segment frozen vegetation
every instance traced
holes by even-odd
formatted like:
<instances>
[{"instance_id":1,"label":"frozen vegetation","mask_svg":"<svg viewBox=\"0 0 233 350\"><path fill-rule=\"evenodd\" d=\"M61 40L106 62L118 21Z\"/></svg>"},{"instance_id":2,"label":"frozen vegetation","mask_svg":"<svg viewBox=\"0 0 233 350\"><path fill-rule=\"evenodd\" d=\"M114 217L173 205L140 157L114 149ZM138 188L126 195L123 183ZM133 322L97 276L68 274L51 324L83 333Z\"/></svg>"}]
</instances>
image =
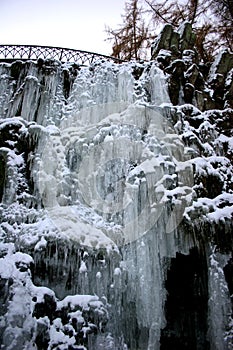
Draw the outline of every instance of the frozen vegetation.
<instances>
[{"instance_id":1,"label":"frozen vegetation","mask_svg":"<svg viewBox=\"0 0 233 350\"><path fill-rule=\"evenodd\" d=\"M73 63L62 63L50 60L2 62L0 66L0 238L0 343L3 350L56 350L133 350L156 349L218 350L233 349L232 293L233 288L232 235L233 197L233 135L232 130L233 112L232 54L225 52L220 54L210 68L200 63L185 36L190 29L187 23L177 33L170 29L170 39L163 42L160 36L152 49L152 61L144 63L134 62L118 64L98 60L89 67L81 67ZM171 49L172 35L183 43L179 58L174 56Z\"/></svg>"}]
</instances>

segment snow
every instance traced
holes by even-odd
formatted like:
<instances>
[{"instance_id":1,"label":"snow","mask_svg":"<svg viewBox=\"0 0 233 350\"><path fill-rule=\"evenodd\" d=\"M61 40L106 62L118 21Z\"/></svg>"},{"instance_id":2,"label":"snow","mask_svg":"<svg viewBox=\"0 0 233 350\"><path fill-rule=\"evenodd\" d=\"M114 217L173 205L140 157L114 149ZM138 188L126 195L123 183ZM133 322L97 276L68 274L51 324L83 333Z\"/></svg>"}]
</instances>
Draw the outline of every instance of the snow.
<instances>
[{"instance_id":1,"label":"snow","mask_svg":"<svg viewBox=\"0 0 233 350\"><path fill-rule=\"evenodd\" d=\"M227 206L223 208L217 208L214 213L209 213L207 216L207 218L211 221L215 221L217 224L220 220L229 219L233 219L233 205L231 206Z\"/></svg>"},{"instance_id":2,"label":"snow","mask_svg":"<svg viewBox=\"0 0 233 350\"><path fill-rule=\"evenodd\" d=\"M46 239L42 236L40 240L41 241L38 241L34 248L35 251L39 250L39 251L44 249L45 247L46 249L47 243Z\"/></svg>"},{"instance_id":3,"label":"snow","mask_svg":"<svg viewBox=\"0 0 233 350\"><path fill-rule=\"evenodd\" d=\"M0 119L0 130L2 130L10 126L14 126L18 127L22 132L25 128L25 120L21 117L13 117L5 119Z\"/></svg>"},{"instance_id":4,"label":"snow","mask_svg":"<svg viewBox=\"0 0 233 350\"><path fill-rule=\"evenodd\" d=\"M74 296L68 296L58 303L58 309L62 309L61 308L70 306L71 310L76 308L76 306L80 306L83 309L89 309L91 305L101 307L103 303L99 303L99 299L97 296L89 295L76 295Z\"/></svg>"},{"instance_id":5,"label":"snow","mask_svg":"<svg viewBox=\"0 0 233 350\"><path fill-rule=\"evenodd\" d=\"M83 223L75 213L75 208L71 207L66 207L58 206L50 209L47 209L49 217L54 227L60 232L61 236L74 240L85 246L97 249L101 248L107 248L108 251L113 250L111 249L118 251L118 248L114 242L110 239L99 229L94 227L88 223Z\"/></svg>"},{"instance_id":6,"label":"snow","mask_svg":"<svg viewBox=\"0 0 233 350\"><path fill-rule=\"evenodd\" d=\"M101 272L97 272L96 277L96 278L100 279L102 276Z\"/></svg>"},{"instance_id":7,"label":"snow","mask_svg":"<svg viewBox=\"0 0 233 350\"><path fill-rule=\"evenodd\" d=\"M83 273L87 272L87 268L85 262L83 261L82 260L81 265L79 269L79 272L82 273Z\"/></svg>"},{"instance_id":8,"label":"snow","mask_svg":"<svg viewBox=\"0 0 233 350\"><path fill-rule=\"evenodd\" d=\"M119 268L115 268L114 273L114 275L118 276L116 275L121 275L121 269Z\"/></svg>"},{"instance_id":9,"label":"snow","mask_svg":"<svg viewBox=\"0 0 233 350\"><path fill-rule=\"evenodd\" d=\"M9 139L0 152L6 160L6 188L0 208L1 219L0 230L1 239L7 243L0 243L0 274L2 279L13 279L15 296L4 319L11 337L16 331L18 340L25 328L31 335L38 322L48 328L50 337L49 350L59 345L60 350L75 345L75 336L67 336L67 329L76 334L71 322L74 317L81 326L85 338L95 325L85 320L85 311L95 311L99 318L98 330L102 330L102 316L108 318L106 309L110 302L110 328L114 328L120 318L126 317L123 313L131 312L130 305L134 304L139 329L147 329L149 333L149 344L159 344L160 332L166 325L164 307L167 296L164 286L170 259L176 257L176 253L189 254L195 243L189 231L181 243L179 227L185 217L191 225L196 220L205 220L211 224L229 222L233 217L232 166L229 157L223 150L223 144L227 144L229 153L233 148L233 137L221 134L215 126L213 115L219 111L202 112L192 105L172 106L168 94L166 77L154 62L146 64L142 75L136 80L133 69L143 68L138 62L119 65L101 62L91 67L85 67L79 70L71 88L69 97L65 100L63 93L62 68L58 65L51 75L43 76L31 62L23 85L14 87L5 84L1 86L2 94L8 98L0 100L0 110L4 119L0 119L0 131L14 125L23 139L27 136L36 149L30 150L27 163L23 152L18 152L16 142ZM36 303L45 303L45 295L51 297L56 304L57 311L67 311L68 323L64 326L60 317L50 320L47 316L36 319L31 316ZM208 263L213 270L209 277L210 295L213 299L218 287L217 280L224 282L223 270L220 263L223 258L211 254L207 257ZM36 286L32 283L30 266L39 262L46 265L45 277L39 281L50 284L66 296L63 300L58 300L53 290L44 286ZM221 193L212 198L203 195L208 176L213 176L222 183ZM222 292L220 307L214 305L215 299L210 301L210 314L215 316L228 298ZM10 329L15 315L26 315L29 325L20 319L24 326L17 332L18 323ZM60 280L65 280L69 274L75 295L67 295L69 287L59 286ZM33 188L27 183L24 170L27 164ZM50 242L62 242L53 255ZM21 100L22 106L22 117L8 117L17 114ZM37 260L22 252L28 249L36 256ZM47 266L50 259L53 263L54 276ZM173 115L178 119L175 127L170 119ZM121 310L123 295L126 301L125 310ZM192 127L192 120L198 121L199 128ZM4 72L4 80L8 78L8 66ZM45 90L42 95L39 90L43 84ZM19 191L23 180L25 189ZM212 330L217 332L216 326L212 324ZM54 280L48 282L50 273ZM22 88L25 95L20 99Z\"/></svg>"},{"instance_id":10,"label":"snow","mask_svg":"<svg viewBox=\"0 0 233 350\"><path fill-rule=\"evenodd\" d=\"M0 274L2 278L10 279L13 276L17 277L19 275L18 271L16 267L20 264L22 268L24 265L27 270L33 262L33 261L32 257L27 254L19 252L17 252L13 253L13 248L12 244L10 244L5 247L4 243L3 245L2 243L2 250L8 250L6 255L2 258L0 258Z\"/></svg>"}]
</instances>

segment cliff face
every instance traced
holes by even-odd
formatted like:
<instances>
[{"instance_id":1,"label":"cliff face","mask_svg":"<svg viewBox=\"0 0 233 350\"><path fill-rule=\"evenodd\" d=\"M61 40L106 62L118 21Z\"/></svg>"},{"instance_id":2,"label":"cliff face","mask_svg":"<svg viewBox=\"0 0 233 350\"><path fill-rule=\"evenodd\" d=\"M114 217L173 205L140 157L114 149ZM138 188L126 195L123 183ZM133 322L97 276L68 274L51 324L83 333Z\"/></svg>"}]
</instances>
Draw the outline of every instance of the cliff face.
<instances>
[{"instance_id":1,"label":"cliff face","mask_svg":"<svg viewBox=\"0 0 233 350\"><path fill-rule=\"evenodd\" d=\"M1 322L0 337L3 349L157 349L232 349L231 296L233 292L232 237L233 190L232 185L232 154L233 150L232 127L232 53L222 52L211 66L201 64L193 47L193 35L187 23L177 32L167 25L152 48L152 61L145 63L130 62L119 65L99 60L89 67L81 67L73 64L44 60L0 64L0 175L1 222L0 227Z\"/></svg>"}]
</instances>

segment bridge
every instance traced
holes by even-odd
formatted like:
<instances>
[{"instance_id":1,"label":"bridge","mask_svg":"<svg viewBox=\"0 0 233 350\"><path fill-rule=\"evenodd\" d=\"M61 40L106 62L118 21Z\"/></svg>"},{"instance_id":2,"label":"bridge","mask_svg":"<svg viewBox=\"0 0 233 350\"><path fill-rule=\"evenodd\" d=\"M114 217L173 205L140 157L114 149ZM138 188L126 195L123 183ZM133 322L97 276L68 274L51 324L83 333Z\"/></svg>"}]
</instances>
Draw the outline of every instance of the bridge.
<instances>
[{"instance_id":1,"label":"bridge","mask_svg":"<svg viewBox=\"0 0 233 350\"><path fill-rule=\"evenodd\" d=\"M111 56L85 51L66 48L48 46L30 45L0 45L0 61L10 61L19 59L22 60L38 60L39 58L57 60L61 62L72 62L76 63L80 65L90 65L98 60L102 60L109 61L116 63L120 63L124 62L124 61Z\"/></svg>"}]
</instances>

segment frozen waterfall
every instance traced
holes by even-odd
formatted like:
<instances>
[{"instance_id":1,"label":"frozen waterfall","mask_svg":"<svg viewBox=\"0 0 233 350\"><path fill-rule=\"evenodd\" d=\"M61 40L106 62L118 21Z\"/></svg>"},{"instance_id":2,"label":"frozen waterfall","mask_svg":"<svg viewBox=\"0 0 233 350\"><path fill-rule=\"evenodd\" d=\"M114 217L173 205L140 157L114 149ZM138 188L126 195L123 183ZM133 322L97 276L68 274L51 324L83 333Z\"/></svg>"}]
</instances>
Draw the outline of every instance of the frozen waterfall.
<instances>
[{"instance_id":1,"label":"frozen waterfall","mask_svg":"<svg viewBox=\"0 0 233 350\"><path fill-rule=\"evenodd\" d=\"M197 175L202 176L214 163L210 155L205 164L198 156L193 131L184 117L190 113L203 115L192 105L174 106L170 102L166 76L156 62L115 64L100 61L87 68L51 61L0 63L0 107L2 140L0 145L1 191L1 258L0 271L4 293L2 300L0 337L3 349L60 349L169 350L173 341L189 342L183 349L227 349L227 333L229 329L230 300L224 272L229 260L229 253L216 252L213 241L207 239L207 221L202 235L198 224L193 225L202 207L209 216L208 208L219 209L224 197L209 203L197 201ZM219 310L224 308L218 330L214 321ZM227 161L219 156L218 163L229 169ZM226 219L225 233L231 226ZM231 203L232 199L229 195L227 200Z\"/></svg>"}]
</instances>

